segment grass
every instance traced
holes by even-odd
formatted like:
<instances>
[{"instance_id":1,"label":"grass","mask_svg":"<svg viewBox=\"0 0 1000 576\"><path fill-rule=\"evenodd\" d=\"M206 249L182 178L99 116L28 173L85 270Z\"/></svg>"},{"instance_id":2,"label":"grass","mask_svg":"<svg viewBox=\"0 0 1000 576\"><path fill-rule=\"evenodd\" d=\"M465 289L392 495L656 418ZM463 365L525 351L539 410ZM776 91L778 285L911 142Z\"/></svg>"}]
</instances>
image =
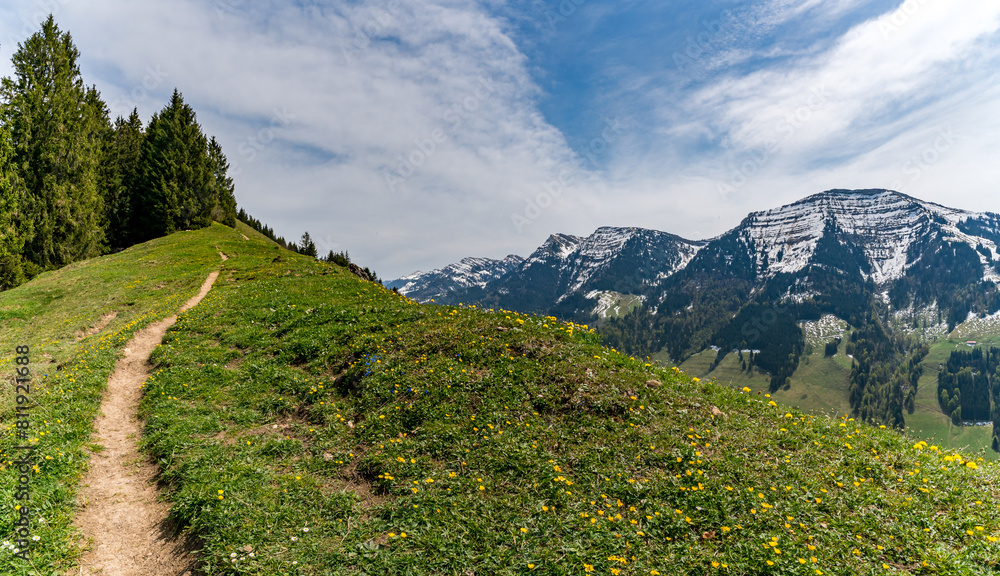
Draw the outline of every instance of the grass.
<instances>
[{"instance_id":1,"label":"grass","mask_svg":"<svg viewBox=\"0 0 1000 576\"><path fill-rule=\"evenodd\" d=\"M812 414L843 415L851 412L847 394L847 384L852 362L844 353L846 343L842 343L838 355L827 358L820 352L804 356L798 368L789 381L789 385L773 394L775 401ZM692 356L679 367L685 372L701 378L710 378L717 383L739 389L748 386L754 393L767 393L770 385L770 375L756 371L751 374L742 369L737 354L728 354L718 366L709 371L717 353L709 350Z\"/></svg>"},{"instance_id":2,"label":"grass","mask_svg":"<svg viewBox=\"0 0 1000 576\"><path fill-rule=\"evenodd\" d=\"M64 345L61 369L44 380L48 420L75 421L38 440L46 449L74 456L44 462L32 479L40 486L63 486L36 496L50 522L33 558L40 574L65 572L75 558L68 527L74 483L85 462L89 428L110 362L136 327L191 295L210 268L223 270L208 298L181 317L154 354L155 372L145 384L141 412L147 423L142 445L162 466L161 479L175 518L203 543L204 572L211 575L514 574L988 574L1000 567L998 469L981 460L853 421L799 413L752 389L723 386L604 349L586 328L504 311L418 305L343 270L216 228L165 239L143 256L191 273L190 281L161 303L148 289L136 292L133 306L148 311L131 319L122 311L102 335ZM93 261L80 271L113 267L121 274L154 274L125 258ZM88 312L59 330L72 334L102 316L104 302L79 302ZM89 341L104 343L102 364L85 366ZM64 323L38 310L29 320L41 327ZM0 473L8 502L13 479L8 468ZM216 245L231 258L223 264L212 258ZM10 531L13 513L7 512L2 529ZM33 573L20 564L6 573ZM184 259L173 254L182 248L194 251Z\"/></svg>"},{"instance_id":3,"label":"grass","mask_svg":"<svg viewBox=\"0 0 1000 576\"><path fill-rule=\"evenodd\" d=\"M989 460L1000 460L1000 456L990 448L992 440L992 426L954 426L950 417L941 411L937 397L937 385L938 365L946 362L953 350L969 350L964 339L960 341L949 339L936 342L922 363L924 372L919 381L916 402L917 408L914 414L905 416L908 429L915 435L946 447L974 452ZM985 345L1000 345L996 340L986 337Z\"/></svg>"},{"instance_id":4,"label":"grass","mask_svg":"<svg viewBox=\"0 0 1000 576\"><path fill-rule=\"evenodd\" d=\"M126 250L116 255L85 261L43 275L16 289L0 293L0 307L6 320L0 324L0 372L7 374L0 405L5 434L0 438L0 502L4 503L0 517L0 555L0 572L7 574L62 574L80 554L79 535L72 525L78 481L83 475L93 447L89 440L102 393L122 347L143 325L171 314L188 298L194 295L207 274L219 265L218 248L234 242L234 234L220 225L197 233L180 233ZM12 448L26 442L37 447L34 460L38 467L30 475L33 534L40 539L32 545L32 565L13 557L11 536L16 516L14 490L19 475L13 463L24 454ZM15 395L13 385L15 346L29 344L33 380L30 397L38 406L31 411L31 434L23 440L16 438L14 424ZM101 332L86 337L82 336L110 310L118 314Z\"/></svg>"},{"instance_id":5,"label":"grass","mask_svg":"<svg viewBox=\"0 0 1000 576\"><path fill-rule=\"evenodd\" d=\"M157 371L147 384L142 412L148 423L144 446L159 459L177 519L203 538L206 569L211 574L762 574L988 573L1000 560L996 470L983 463L854 422L794 413L762 395L705 382L675 370L663 370L599 346L589 331L553 320L499 311L418 305L328 265L284 253L279 260L248 255L229 259L214 291L171 330L155 357Z\"/></svg>"},{"instance_id":6,"label":"grass","mask_svg":"<svg viewBox=\"0 0 1000 576\"><path fill-rule=\"evenodd\" d=\"M936 398L938 365L945 362L954 349L967 350L965 340L937 340L923 363L924 373L919 382L914 414L905 414L907 430L914 437L946 448L968 452L991 461L1000 460L1000 455L991 450L992 430L990 426L954 426L949 417L941 412ZM846 356L845 348L850 335L847 331L835 357L824 357L822 346L814 346L812 354L804 355L788 386L772 395L778 402L812 414L841 415L852 413L848 398L849 378L852 360ZM755 372L751 375L741 370L736 354L729 354L713 371L709 371L717 352L709 350L692 356L679 367L687 373L702 378L710 378L721 384L736 388L749 387L754 392L766 393L769 388L769 376ZM984 346L1000 345L1000 340L981 334L976 336ZM655 356L656 360L666 363L663 356Z\"/></svg>"}]
</instances>

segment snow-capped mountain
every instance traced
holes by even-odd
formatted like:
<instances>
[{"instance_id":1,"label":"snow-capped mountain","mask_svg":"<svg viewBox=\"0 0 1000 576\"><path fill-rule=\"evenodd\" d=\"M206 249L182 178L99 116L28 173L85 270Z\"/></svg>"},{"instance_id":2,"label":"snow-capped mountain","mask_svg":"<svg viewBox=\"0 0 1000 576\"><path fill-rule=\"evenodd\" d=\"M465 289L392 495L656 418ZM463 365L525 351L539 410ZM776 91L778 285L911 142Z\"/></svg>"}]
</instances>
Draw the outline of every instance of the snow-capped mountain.
<instances>
[{"instance_id":1,"label":"snow-capped mountain","mask_svg":"<svg viewBox=\"0 0 1000 576\"><path fill-rule=\"evenodd\" d=\"M1000 314L1000 215L948 208L887 190L830 190L782 207L750 214L735 228L706 242L688 241L663 232L634 228L601 228L586 239L556 234L525 260L468 260L433 273L406 278L400 290L417 299L435 298L444 303L475 302L527 312L542 312L569 319L597 319L604 343L632 353L650 353L664 349L678 362L697 352L713 348L717 364L731 351L752 351L742 365L770 374L772 391L787 385L807 344L802 328L821 322L849 327L853 364L844 392L858 417L896 427L904 426L904 394L913 402L920 373L915 367L927 352L903 334L918 334L926 338L951 332L957 325L976 331L977 322L991 327Z\"/></svg>"},{"instance_id":2,"label":"snow-capped mountain","mask_svg":"<svg viewBox=\"0 0 1000 576\"><path fill-rule=\"evenodd\" d=\"M483 258L466 258L459 262L430 272L417 272L385 284L389 288L396 288L399 292L419 301L426 302L439 299L444 300L457 292L466 293L470 290L483 289L490 283L523 265L525 260L517 255L510 255L502 260Z\"/></svg>"},{"instance_id":3,"label":"snow-capped mountain","mask_svg":"<svg viewBox=\"0 0 1000 576\"><path fill-rule=\"evenodd\" d=\"M888 190L830 190L778 208L749 214L736 228L708 241L689 241L664 232L638 228L600 228L587 238L555 234L525 260L512 255L503 260L469 259L427 274L415 274L389 284L414 299L442 303L479 302L491 306L579 318L591 314L608 294L640 296L648 310L686 324L673 335L677 354L707 345L713 334L753 302L794 303L802 314L829 313L849 321L860 321L875 297L897 309L932 307L950 323L960 321L982 303L980 296L966 296L964 290L971 285L993 285L1000 280L1000 215L952 209Z\"/></svg>"},{"instance_id":4,"label":"snow-capped mountain","mask_svg":"<svg viewBox=\"0 0 1000 576\"><path fill-rule=\"evenodd\" d=\"M987 215L948 208L887 190L866 190L858 191L834 190L811 196L793 204L770 210L751 214L740 226L742 234L757 249L756 263L765 274L794 273L806 267L812 259L818 242L830 222L834 223L836 231L852 239L863 252L871 270L864 274L879 285L903 278L908 266L913 264L911 256L916 242L936 235L945 241L960 242L974 249L982 245L989 249L994 260L997 246L993 240L964 232L961 228L964 222L983 220Z\"/></svg>"},{"instance_id":5,"label":"snow-capped mountain","mask_svg":"<svg viewBox=\"0 0 1000 576\"><path fill-rule=\"evenodd\" d=\"M586 287L594 289L624 289L632 287L624 284L655 283L684 268L704 244L685 240L662 232L637 228L620 228L602 227L582 242L569 257L565 290L566 295L577 292Z\"/></svg>"},{"instance_id":6,"label":"snow-capped mountain","mask_svg":"<svg viewBox=\"0 0 1000 576\"><path fill-rule=\"evenodd\" d=\"M619 228L605 227L586 238L556 233L525 259L511 256L502 261L486 259L469 259L429 273L417 273L386 284L413 299L425 302L433 298L438 303L478 302L499 307L538 312L550 312L556 306L570 299L583 308L570 313L593 309L598 302L589 302L585 294L605 291L636 292L644 286L652 286L684 267L705 243L690 241L662 232L637 228Z\"/></svg>"}]
</instances>

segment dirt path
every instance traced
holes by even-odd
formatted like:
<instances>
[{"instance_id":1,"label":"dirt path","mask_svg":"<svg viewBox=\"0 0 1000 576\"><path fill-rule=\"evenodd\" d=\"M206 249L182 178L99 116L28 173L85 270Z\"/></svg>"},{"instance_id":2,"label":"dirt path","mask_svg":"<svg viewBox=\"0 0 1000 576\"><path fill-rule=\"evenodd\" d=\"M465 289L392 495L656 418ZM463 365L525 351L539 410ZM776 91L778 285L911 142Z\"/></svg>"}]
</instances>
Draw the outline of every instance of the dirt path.
<instances>
[{"instance_id":1,"label":"dirt path","mask_svg":"<svg viewBox=\"0 0 1000 576\"><path fill-rule=\"evenodd\" d=\"M91 442L104 448L93 455L78 497L81 507L74 524L94 542L92 548L81 560L80 570L70 574L113 576L189 576L194 573L196 562L185 541L173 538L173 528L167 521L169 506L159 501L155 481L157 467L136 449L142 433L142 424L136 417L141 385L150 375L148 357L178 317L172 316L144 328L129 342L108 383ZM183 312L196 305L206 296L219 274L213 271L204 282L198 295L189 300L179 311Z\"/></svg>"}]
</instances>

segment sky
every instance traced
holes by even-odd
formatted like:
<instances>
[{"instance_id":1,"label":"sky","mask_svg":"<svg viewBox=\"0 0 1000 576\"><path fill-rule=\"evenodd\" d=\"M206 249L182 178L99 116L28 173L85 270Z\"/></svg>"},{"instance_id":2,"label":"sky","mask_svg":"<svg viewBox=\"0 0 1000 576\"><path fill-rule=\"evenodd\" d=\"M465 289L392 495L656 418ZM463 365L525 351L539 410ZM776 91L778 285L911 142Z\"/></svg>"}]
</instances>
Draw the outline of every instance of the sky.
<instances>
[{"instance_id":1,"label":"sky","mask_svg":"<svg viewBox=\"0 0 1000 576\"><path fill-rule=\"evenodd\" d=\"M701 240L735 228L749 212L774 208L831 188L887 188L955 208L1000 212L1000 32L1000 2L981 0L645 0L5 0L0 8L0 75L9 77L11 55L51 12L80 50L83 79L99 89L114 118L137 109L145 122L166 104L175 87L194 108L205 133L217 137L231 162L238 204L292 241L308 230L321 252L344 250L385 279L444 266L468 256L501 258L509 254L528 255L553 232L587 236L600 226L638 226Z\"/></svg>"}]
</instances>

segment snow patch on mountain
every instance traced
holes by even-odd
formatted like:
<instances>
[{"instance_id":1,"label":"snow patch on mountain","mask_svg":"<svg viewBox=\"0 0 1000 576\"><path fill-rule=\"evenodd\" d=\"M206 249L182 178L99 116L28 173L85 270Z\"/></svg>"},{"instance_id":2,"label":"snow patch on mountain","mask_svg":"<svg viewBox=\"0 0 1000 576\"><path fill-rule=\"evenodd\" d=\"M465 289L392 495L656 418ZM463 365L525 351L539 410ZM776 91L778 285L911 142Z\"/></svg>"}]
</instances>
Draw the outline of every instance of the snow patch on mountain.
<instances>
[{"instance_id":1,"label":"snow patch on mountain","mask_svg":"<svg viewBox=\"0 0 1000 576\"><path fill-rule=\"evenodd\" d=\"M947 312L941 310L936 302L918 307L911 305L906 308L892 310L891 325L896 329L906 334L918 337L921 341L928 342L948 336L949 328L946 318Z\"/></svg>"},{"instance_id":2,"label":"snow patch on mountain","mask_svg":"<svg viewBox=\"0 0 1000 576\"><path fill-rule=\"evenodd\" d=\"M666 259L666 267L654 272L657 278L668 277L687 265L704 243L691 243L663 232L638 228L624 228L602 227L583 241L565 265L570 277L566 292L568 294L579 290L600 273L614 264L617 258L630 248L630 255L640 252L646 252L650 260L661 261ZM653 275L646 272L647 276L644 280Z\"/></svg>"},{"instance_id":3,"label":"snow patch on mountain","mask_svg":"<svg viewBox=\"0 0 1000 576\"><path fill-rule=\"evenodd\" d=\"M966 321L955 328L949 337L965 340L972 338L983 338L1000 335L1000 310L996 313L982 317L979 317L973 313L970 313Z\"/></svg>"},{"instance_id":4,"label":"snow patch on mountain","mask_svg":"<svg viewBox=\"0 0 1000 576\"><path fill-rule=\"evenodd\" d=\"M584 295L587 300L598 300L598 301L591 313L601 319L606 319L609 315L617 317L629 312L637 306L642 305L646 300L645 296L625 295L611 291L605 291L593 290Z\"/></svg>"},{"instance_id":5,"label":"snow patch on mountain","mask_svg":"<svg viewBox=\"0 0 1000 576\"><path fill-rule=\"evenodd\" d=\"M548 238L546 242L532 253L526 260L524 264L526 268L536 264L549 264L554 259L558 261L566 261L574 254L585 239L580 237L564 234L553 234Z\"/></svg>"},{"instance_id":6,"label":"snow patch on mountain","mask_svg":"<svg viewBox=\"0 0 1000 576\"><path fill-rule=\"evenodd\" d=\"M466 289L474 287L484 288L487 284L521 265L525 259L515 255L510 255L502 260L470 257L445 267L428 272L418 272L401 278L389 285L395 285L401 294L407 296L419 292L426 292L430 290L432 294L420 294L424 300L441 296L459 289Z\"/></svg>"},{"instance_id":7,"label":"snow patch on mountain","mask_svg":"<svg viewBox=\"0 0 1000 576\"><path fill-rule=\"evenodd\" d=\"M980 244L995 244L979 237L963 233L958 227L960 222L972 218L981 218L981 214L944 207L933 203L920 201L900 193L886 190L869 190L855 191L833 190L811 196L793 204L751 214L744 223L744 233L757 249L758 266L766 267L766 275L797 272L808 265L824 232L826 223L832 221L840 232L856 238L872 267L870 278L879 285L900 278L905 274L910 248L915 241L931 233L937 227L947 240L960 241L974 248Z\"/></svg>"},{"instance_id":8,"label":"snow patch on mountain","mask_svg":"<svg viewBox=\"0 0 1000 576\"><path fill-rule=\"evenodd\" d=\"M833 315L827 314L815 321L803 321L799 323L800 327L803 331L807 343L815 347L823 346L827 343L837 338L843 338L849 327L848 323Z\"/></svg>"}]
</instances>

